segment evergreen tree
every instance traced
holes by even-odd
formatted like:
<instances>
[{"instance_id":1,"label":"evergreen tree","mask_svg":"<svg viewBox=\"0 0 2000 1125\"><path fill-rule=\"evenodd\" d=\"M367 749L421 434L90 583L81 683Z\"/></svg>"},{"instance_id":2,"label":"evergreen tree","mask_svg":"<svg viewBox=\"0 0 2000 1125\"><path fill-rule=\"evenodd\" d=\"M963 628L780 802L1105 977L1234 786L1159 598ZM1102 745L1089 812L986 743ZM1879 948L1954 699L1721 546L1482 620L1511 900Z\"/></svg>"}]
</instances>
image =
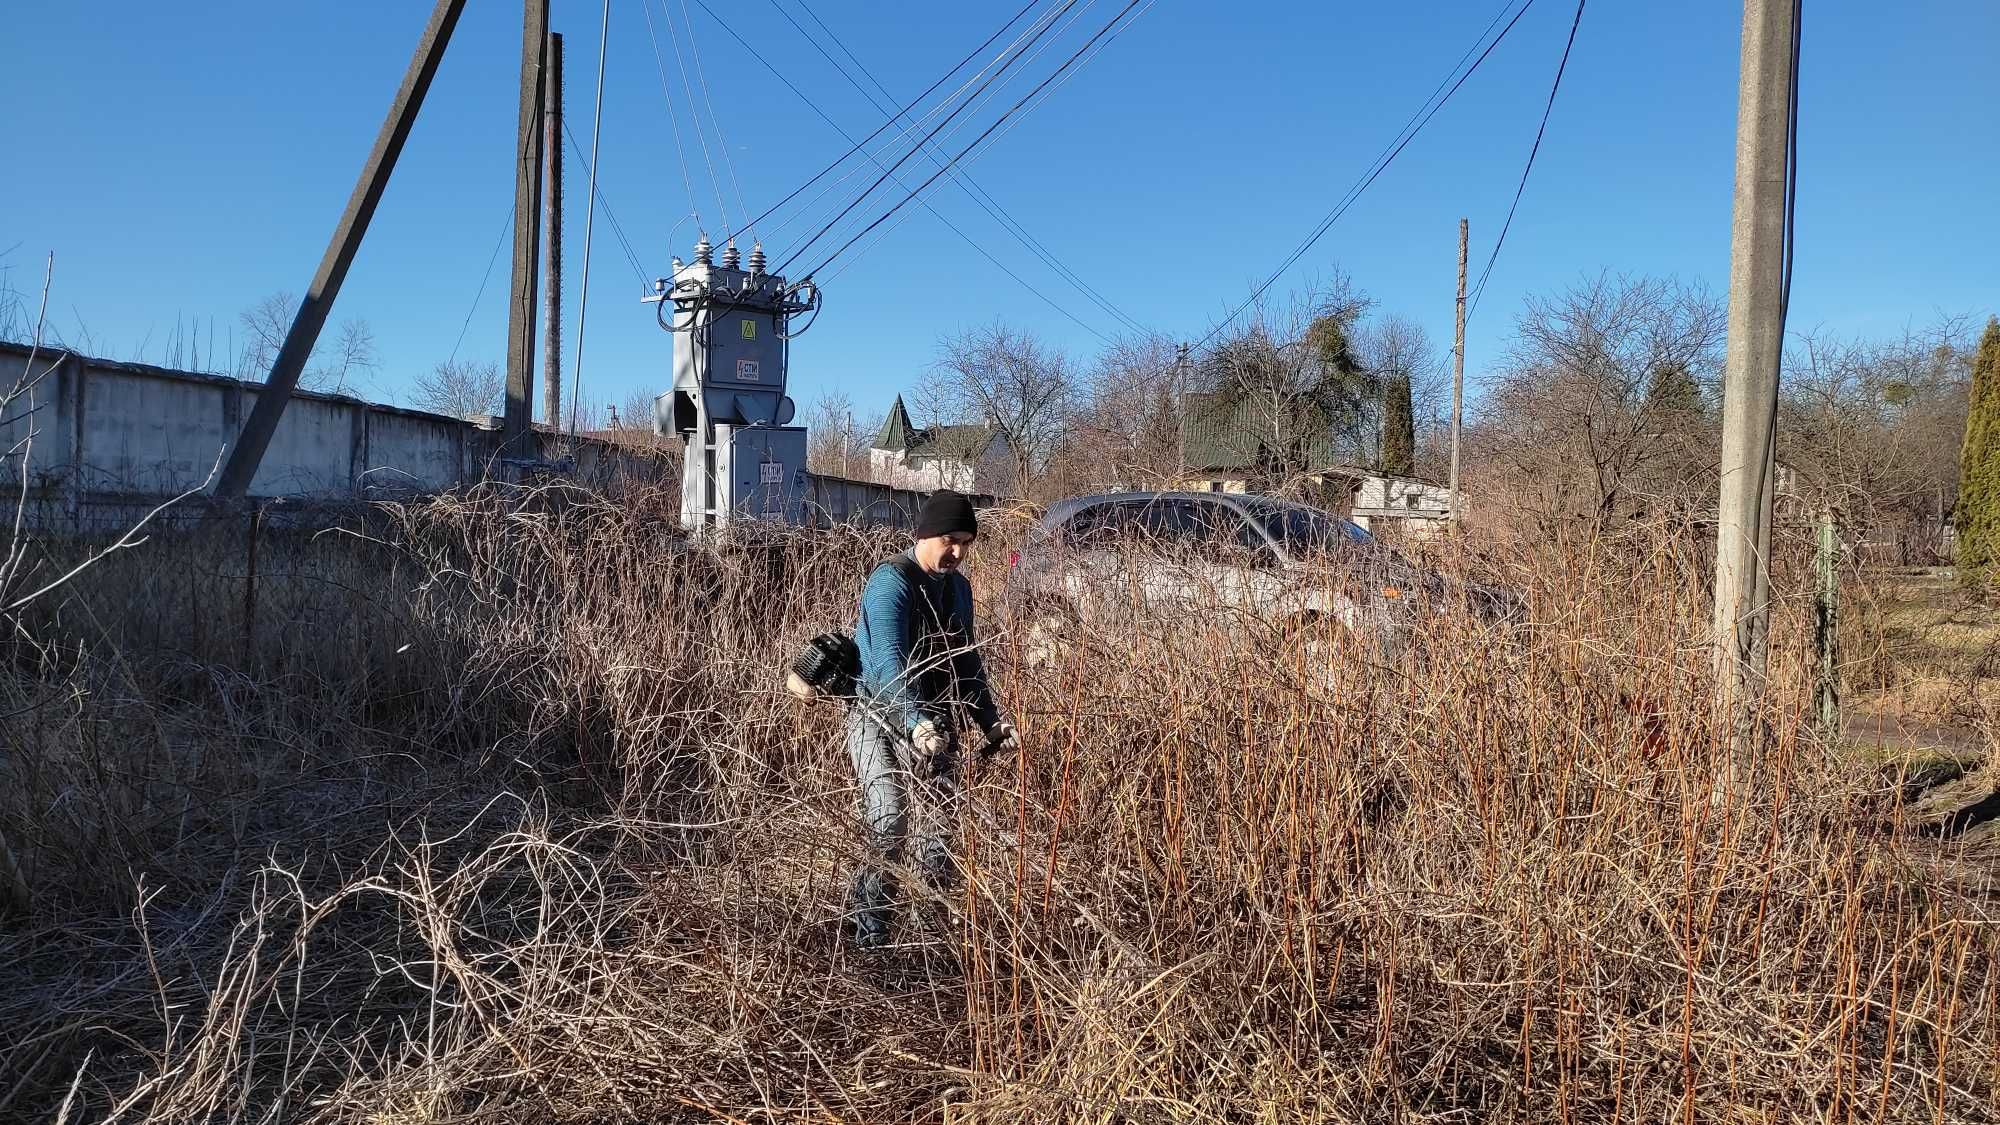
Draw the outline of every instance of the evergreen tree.
<instances>
[{"instance_id":1,"label":"evergreen tree","mask_svg":"<svg viewBox=\"0 0 2000 1125\"><path fill-rule=\"evenodd\" d=\"M1381 471L1393 476L1413 476L1415 469L1415 438L1411 383L1408 374L1390 375L1383 388Z\"/></svg>"},{"instance_id":2,"label":"evergreen tree","mask_svg":"<svg viewBox=\"0 0 2000 1125\"><path fill-rule=\"evenodd\" d=\"M1962 449L1958 498L1953 514L1957 535L1957 569L1961 586L1983 586L1991 579L1993 568L2000 559L2000 317L1990 319L1981 339L1974 362L1965 434Z\"/></svg>"},{"instance_id":3,"label":"evergreen tree","mask_svg":"<svg viewBox=\"0 0 2000 1125\"><path fill-rule=\"evenodd\" d=\"M1705 404L1701 387L1684 363L1670 362L1661 365L1654 370L1648 382L1645 407L1650 410L1665 411L1688 415L1698 415L1704 412Z\"/></svg>"}]
</instances>

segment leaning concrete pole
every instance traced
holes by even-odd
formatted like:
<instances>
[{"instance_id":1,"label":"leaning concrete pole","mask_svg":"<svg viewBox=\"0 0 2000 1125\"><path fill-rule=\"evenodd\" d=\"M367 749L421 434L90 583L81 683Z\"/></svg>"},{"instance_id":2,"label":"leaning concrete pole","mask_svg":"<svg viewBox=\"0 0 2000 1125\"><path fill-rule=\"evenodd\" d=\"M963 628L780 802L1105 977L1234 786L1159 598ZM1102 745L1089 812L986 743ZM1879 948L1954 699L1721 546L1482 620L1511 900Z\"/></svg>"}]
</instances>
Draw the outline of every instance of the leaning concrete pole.
<instances>
[{"instance_id":1,"label":"leaning concrete pole","mask_svg":"<svg viewBox=\"0 0 2000 1125\"><path fill-rule=\"evenodd\" d=\"M1714 619L1718 706L1728 724L1737 766L1747 768L1754 712L1765 679L1774 434L1784 318L1785 225L1795 18L1793 0L1744 0L1720 473Z\"/></svg>"},{"instance_id":2,"label":"leaning concrete pole","mask_svg":"<svg viewBox=\"0 0 2000 1125\"><path fill-rule=\"evenodd\" d=\"M509 307L505 404L503 422L503 449L512 456L528 456L535 452L531 439L534 384L536 307L540 229L540 193L544 156L539 118L549 10L548 0L524 0L524 30L515 157L516 170L512 272Z\"/></svg>"},{"instance_id":3,"label":"leaning concrete pole","mask_svg":"<svg viewBox=\"0 0 2000 1125\"><path fill-rule=\"evenodd\" d=\"M252 411L214 487L214 496L239 498L247 492L327 318L418 113L464 5L464 0L437 1L364 167Z\"/></svg>"}]
</instances>

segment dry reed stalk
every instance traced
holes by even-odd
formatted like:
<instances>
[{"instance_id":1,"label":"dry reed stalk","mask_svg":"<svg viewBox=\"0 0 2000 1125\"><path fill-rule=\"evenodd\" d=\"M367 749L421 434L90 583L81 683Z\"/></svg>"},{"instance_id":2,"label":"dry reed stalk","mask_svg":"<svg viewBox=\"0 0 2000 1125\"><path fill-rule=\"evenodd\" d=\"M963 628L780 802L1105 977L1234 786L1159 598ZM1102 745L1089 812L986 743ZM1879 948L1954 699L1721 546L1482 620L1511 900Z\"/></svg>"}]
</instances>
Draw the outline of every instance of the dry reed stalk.
<instances>
[{"instance_id":1,"label":"dry reed stalk","mask_svg":"<svg viewBox=\"0 0 2000 1125\"><path fill-rule=\"evenodd\" d=\"M241 632L213 619L197 645L189 621L240 604L240 535L162 537L150 568L111 564L37 625L50 651L4 681L14 801L5 812L38 880L74 886L28 929L0 935L0 1068L17 1108L126 1120L1173 1120L1989 1120L2000 1069L2000 946L1989 866L1956 843L1890 832L1901 784L1813 745L1801 724L1810 672L1800 600L1778 605L1763 785L1716 802L1702 603L1677 536L1644 530L1510 560L1502 577L1530 591L1534 627L1506 634L1447 606L1397 655L1323 625L1281 631L1230 616L1134 612L1047 668L1018 666L1004 637L988 654L1029 750L972 778L962 892L912 903L890 953L857 958L838 939L839 873L860 851L836 715L784 696L773 672L807 634L849 620L865 568L896 548L893 536L849 530L693 547L640 506L554 489L478 492L394 510L347 536L265 536L259 580L260 671L230 665ZM974 580L989 599L1000 586L1005 534L976 558ZM1442 545L1435 565L1482 578L1492 565Z\"/></svg>"}]
</instances>

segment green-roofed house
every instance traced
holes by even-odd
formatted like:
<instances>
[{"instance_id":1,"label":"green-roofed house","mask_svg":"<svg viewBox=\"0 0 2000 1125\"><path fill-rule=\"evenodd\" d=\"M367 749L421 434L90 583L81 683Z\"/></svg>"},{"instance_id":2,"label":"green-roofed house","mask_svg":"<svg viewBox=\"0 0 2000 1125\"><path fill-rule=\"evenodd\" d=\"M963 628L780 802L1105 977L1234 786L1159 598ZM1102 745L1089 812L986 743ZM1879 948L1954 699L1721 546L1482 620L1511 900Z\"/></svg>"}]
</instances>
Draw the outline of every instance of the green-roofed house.
<instances>
[{"instance_id":1,"label":"green-roofed house","mask_svg":"<svg viewBox=\"0 0 2000 1125\"><path fill-rule=\"evenodd\" d=\"M901 398L897 397L870 452L870 476L875 482L922 492L947 487L964 493L1006 497L1016 495L1015 462L1010 444L999 429L981 424L958 424L915 427Z\"/></svg>"},{"instance_id":2,"label":"green-roofed house","mask_svg":"<svg viewBox=\"0 0 2000 1125\"><path fill-rule=\"evenodd\" d=\"M1296 404L1294 415L1278 420L1269 416L1268 406L1237 396L1214 393L1188 393L1184 398L1184 467L1174 487L1191 491L1240 492L1288 491L1349 517L1365 528L1382 527L1387 520L1401 526L1405 535L1424 535L1443 527L1449 518L1448 490L1437 482L1385 474L1355 462L1324 418L1309 404Z\"/></svg>"},{"instance_id":3,"label":"green-roofed house","mask_svg":"<svg viewBox=\"0 0 2000 1125\"><path fill-rule=\"evenodd\" d=\"M1292 478L1350 477L1358 471L1338 442L1332 426L1310 403L1292 403L1285 418L1271 418L1269 407L1246 396L1197 391L1183 396L1183 472L1178 483L1179 488L1200 491L1241 492L1267 489Z\"/></svg>"}]
</instances>

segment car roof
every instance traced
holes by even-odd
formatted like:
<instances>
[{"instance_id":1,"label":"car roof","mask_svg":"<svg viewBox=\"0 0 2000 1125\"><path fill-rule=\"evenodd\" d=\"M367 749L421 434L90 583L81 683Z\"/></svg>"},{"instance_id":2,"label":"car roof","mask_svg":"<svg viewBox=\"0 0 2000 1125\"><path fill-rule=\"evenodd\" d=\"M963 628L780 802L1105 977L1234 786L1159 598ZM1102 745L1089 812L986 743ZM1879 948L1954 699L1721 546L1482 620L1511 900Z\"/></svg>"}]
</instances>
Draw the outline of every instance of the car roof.
<instances>
[{"instance_id":1,"label":"car roof","mask_svg":"<svg viewBox=\"0 0 2000 1125\"><path fill-rule=\"evenodd\" d=\"M1042 522L1044 529L1057 527L1085 509L1113 503L1146 503L1164 500L1192 500L1221 503L1242 512L1249 513L1267 505L1301 506L1260 494L1242 493L1222 493L1206 491L1127 491L1083 495L1058 501L1049 507Z\"/></svg>"}]
</instances>

